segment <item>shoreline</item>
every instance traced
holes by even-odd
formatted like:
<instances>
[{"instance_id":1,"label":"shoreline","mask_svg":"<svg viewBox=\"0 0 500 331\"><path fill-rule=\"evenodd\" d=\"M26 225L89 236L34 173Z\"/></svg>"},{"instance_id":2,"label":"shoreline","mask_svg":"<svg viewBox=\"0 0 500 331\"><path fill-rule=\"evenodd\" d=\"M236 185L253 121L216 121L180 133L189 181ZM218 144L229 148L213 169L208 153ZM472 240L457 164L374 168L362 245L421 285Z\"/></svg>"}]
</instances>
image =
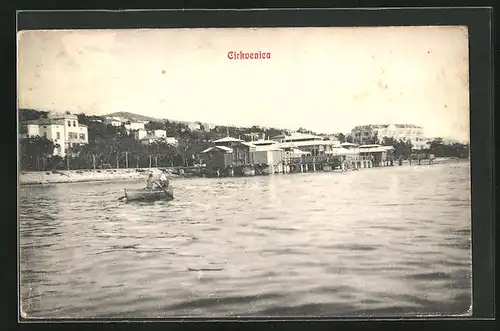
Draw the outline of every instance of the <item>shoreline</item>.
<instances>
[{"instance_id":1,"label":"shoreline","mask_svg":"<svg viewBox=\"0 0 500 331\"><path fill-rule=\"evenodd\" d=\"M156 176L161 175L161 170L157 168L130 168L126 169L110 169L88 170L68 170L46 171L21 171L18 177L18 184L21 186L69 183L96 182L115 181L130 181L145 180L148 173L152 173ZM410 166L428 166L461 162L466 160L454 158L436 158L433 164L429 164L423 163L419 165L415 162ZM184 176L170 173L169 177L182 177ZM406 167L410 165L407 160L402 163ZM398 167L397 163L390 167ZM374 167L377 168L389 168L387 167ZM359 169L360 172L365 169Z\"/></svg>"},{"instance_id":2,"label":"shoreline","mask_svg":"<svg viewBox=\"0 0 500 331\"><path fill-rule=\"evenodd\" d=\"M21 186L38 185L50 184L69 183L92 182L119 181L124 181L128 180L132 181L143 180L147 180L147 173L152 173L157 177L162 171L156 168L137 169L135 168L130 169L110 169L88 170L68 170L46 171L23 171L19 173L18 180L18 184Z\"/></svg>"}]
</instances>

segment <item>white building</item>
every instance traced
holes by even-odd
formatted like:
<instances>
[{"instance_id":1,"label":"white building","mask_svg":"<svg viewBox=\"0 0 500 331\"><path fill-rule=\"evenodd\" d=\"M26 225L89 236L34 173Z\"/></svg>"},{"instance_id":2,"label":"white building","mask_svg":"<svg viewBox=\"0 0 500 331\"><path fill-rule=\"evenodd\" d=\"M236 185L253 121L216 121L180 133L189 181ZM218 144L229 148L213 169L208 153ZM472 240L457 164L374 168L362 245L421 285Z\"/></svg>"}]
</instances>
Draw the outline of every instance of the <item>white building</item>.
<instances>
[{"instance_id":1,"label":"white building","mask_svg":"<svg viewBox=\"0 0 500 331\"><path fill-rule=\"evenodd\" d=\"M164 138L166 142L166 143L173 146L177 146L178 144L178 140L174 137L166 137Z\"/></svg>"},{"instance_id":2,"label":"white building","mask_svg":"<svg viewBox=\"0 0 500 331\"><path fill-rule=\"evenodd\" d=\"M140 140L144 138L148 135L148 133L147 131L143 129L140 129L134 132L134 136L135 140Z\"/></svg>"},{"instance_id":3,"label":"white building","mask_svg":"<svg viewBox=\"0 0 500 331\"><path fill-rule=\"evenodd\" d=\"M148 132L147 130L143 129L139 129L133 133L136 140L140 140L147 136L147 135L151 135L157 138L167 138L167 134L166 130L160 130L162 129L151 131L153 132Z\"/></svg>"},{"instance_id":4,"label":"white building","mask_svg":"<svg viewBox=\"0 0 500 331\"><path fill-rule=\"evenodd\" d=\"M148 145L153 143L158 139L154 136L149 134L146 134L146 136L142 137L138 139L137 139L141 144Z\"/></svg>"},{"instance_id":5,"label":"white building","mask_svg":"<svg viewBox=\"0 0 500 331\"><path fill-rule=\"evenodd\" d=\"M122 126L124 121L121 118L117 117L106 117L105 119L105 123L113 126L118 127Z\"/></svg>"},{"instance_id":6,"label":"white building","mask_svg":"<svg viewBox=\"0 0 500 331\"><path fill-rule=\"evenodd\" d=\"M134 138L139 141L143 144L150 144L157 141L161 139L162 140L166 141L166 143L173 146L177 146L178 142L176 138L174 137L167 137L166 132L165 130L155 130L154 132L148 133L145 129L140 129L134 132Z\"/></svg>"},{"instance_id":7,"label":"white building","mask_svg":"<svg viewBox=\"0 0 500 331\"><path fill-rule=\"evenodd\" d=\"M427 148L429 139L424 136L424 131L423 127L411 124L386 124L384 125L369 125L357 126L352 129L351 134L355 142L359 144L369 144L374 142L376 136L381 143L384 137L391 138L395 140L410 140L414 149L420 149Z\"/></svg>"},{"instance_id":8,"label":"white building","mask_svg":"<svg viewBox=\"0 0 500 331\"><path fill-rule=\"evenodd\" d=\"M159 138L166 138L167 136L166 130L162 130L158 129L159 130L154 130L154 136L158 137Z\"/></svg>"},{"instance_id":9,"label":"white building","mask_svg":"<svg viewBox=\"0 0 500 331\"><path fill-rule=\"evenodd\" d=\"M319 141L323 140L323 137L310 134L306 134L294 132L290 135L282 135L271 137L271 139L281 143L291 142L304 141Z\"/></svg>"},{"instance_id":10,"label":"white building","mask_svg":"<svg viewBox=\"0 0 500 331\"><path fill-rule=\"evenodd\" d=\"M263 164L267 165L267 169L263 170L267 173L273 174L273 173L282 171L282 162L285 151L279 147L279 144L274 141L270 140L265 140L264 139L260 140L252 141L251 144L255 146L254 154L253 159L255 164Z\"/></svg>"},{"instance_id":11,"label":"white building","mask_svg":"<svg viewBox=\"0 0 500 331\"><path fill-rule=\"evenodd\" d=\"M88 143L88 131L87 126L79 123L76 115L68 114L64 114L62 115L55 115L48 119L42 119L28 122L26 126L27 130L26 135L28 137L40 136L51 140L54 142L55 146L53 154L63 157L65 156L69 148L73 147L76 145Z\"/></svg>"},{"instance_id":12,"label":"white building","mask_svg":"<svg viewBox=\"0 0 500 331\"><path fill-rule=\"evenodd\" d=\"M204 123L201 125L203 129L205 132L209 132L214 129L215 129L216 126L214 124Z\"/></svg>"},{"instance_id":13,"label":"white building","mask_svg":"<svg viewBox=\"0 0 500 331\"><path fill-rule=\"evenodd\" d=\"M430 138L422 137L417 137L416 139L411 141L412 143L412 149L416 149L418 150L425 149L429 149L431 144L431 140Z\"/></svg>"},{"instance_id":14,"label":"white building","mask_svg":"<svg viewBox=\"0 0 500 331\"><path fill-rule=\"evenodd\" d=\"M127 131L131 131L142 130L140 129L144 130L145 128L145 123L141 122L129 122L131 123L126 123L124 126Z\"/></svg>"},{"instance_id":15,"label":"white building","mask_svg":"<svg viewBox=\"0 0 500 331\"><path fill-rule=\"evenodd\" d=\"M201 125L199 123L191 122L192 123L187 123L187 128L188 126L189 130L193 131L197 131L201 129Z\"/></svg>"},{"instance_id":16,"label":"white building","mask_svg":"<svg viewBox=\"0 0 500 331\"><path fill-rule=\"evenodd\" d=\"M147 134L146 136L141 138L142 139L138 139L141 144L147 145L160 141L164 141L169 145L173 146L177 146L178 144L178 142L176 138L174 137L165 137L161 138L157 137L156 136L151 134Z\"/></svg>"}]
</instances>

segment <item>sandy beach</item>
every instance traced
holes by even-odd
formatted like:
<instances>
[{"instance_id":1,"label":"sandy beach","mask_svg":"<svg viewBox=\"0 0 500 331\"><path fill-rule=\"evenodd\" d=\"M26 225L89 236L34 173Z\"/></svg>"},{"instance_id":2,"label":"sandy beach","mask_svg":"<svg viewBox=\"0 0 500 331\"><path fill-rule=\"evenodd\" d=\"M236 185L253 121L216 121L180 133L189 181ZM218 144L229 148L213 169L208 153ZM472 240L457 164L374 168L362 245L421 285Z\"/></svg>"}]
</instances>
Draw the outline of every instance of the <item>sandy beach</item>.
<instances>
[{"instance_id":1,"label":"sandy beach","mask_svg":"<svg viewBox=\"0 0 500 331\"><path fill-rule=\"evenodd\" d=\"M22 185L45 184L83 182L121 180L146 180L147 174L151 172L157 177L161 172L159 169L151 168L146 169L122 169L88 170L68 170L46 171L35 171L21 172L19 176L19 183Z\"/></svg>"}]
</instances>

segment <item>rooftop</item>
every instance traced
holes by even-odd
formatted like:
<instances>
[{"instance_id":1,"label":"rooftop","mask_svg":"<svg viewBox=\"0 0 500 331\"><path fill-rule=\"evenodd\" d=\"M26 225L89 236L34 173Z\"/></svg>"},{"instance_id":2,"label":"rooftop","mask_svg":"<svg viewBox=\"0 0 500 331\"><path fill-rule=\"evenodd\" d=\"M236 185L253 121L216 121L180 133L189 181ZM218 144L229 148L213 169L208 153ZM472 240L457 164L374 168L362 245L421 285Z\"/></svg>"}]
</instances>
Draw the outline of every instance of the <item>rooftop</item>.
<instances>
[{"instance_id":1,"label":"rooftop","mask_svg":"<svg viewBox=\"0 0 500 331\"><path fill-rule=\"evenodd\" d=\"M359 148L364 148L379 147L383 145L378 144L367 144L365 145L360 145Z\"/></svg>"},{"instance_id":2,"label":"rooftop","mask_svg":"<svg viewBox=\"0 0 500 331\"><path fill-rule=\"evenodd\" d=\"M206 149L201 152L203 154L210 152L210 151L218 149L228 153L232 153L234 151L230 148L225 146L214 146Z\"/></svg>"},{"instance_id":3,"label":"rooftop","mask_svg":"<svg viewBox=\"0 0 500 331\"><path fill-rule=\"evenodd\" d=\"M267 145L276 144L277 142L273 140L255 140L257 141L252 141L251 143L256 146Z\"/></svg>"},{"instance_id":4,"label":"rooftop","mask_svg":"<svg viewBox=\"0 0 500 331\"><path fill-rule=\"evenodd\" d=\"M346 142L342 143L341 142L340 146L345 147L349 147L358 146L357 144Z\"/></svg>"},{"instance_id":5,"label":"rooftop","mask_svg":"<svg viewBox=\"0 0 500 331\"><path fill-rule=\"evenodd\" d=\"M311 140L307 141L294 141L282 143L277 144L283 148L297 147L310 146L330 146L339 145L339 141L327 140Z\"/></svg>"},{"instance_id":6,"label":"rooftop","mask_svg":"<svg viewBox=\"0 0 500 331\"><path fill-rule=\"evenodd\" d=\"M241 144L245 146L252 147L256 147L252 142L248 142L242 141Z\"/></svg>"},{"instance_id":7,"label":"rooftop","mask_svg":"<svg viewBox=\"0 0 500 331\"><path fill-rule=\"evenodd\" d=\"M236 142L242 142L242 140L234 138L227 136L229 137L225 137L217 140L212 141L212 143L219 143Z\"/></svg>"},{"instance_id":8,"label":"rooftop","mask_svg":"<svg viewBox=\"0 0 500 331\"><path fill-rule=\"evenodd\" d=\"M323 140L323 137L315 135L309 134L297 133L293 133L290 135L280 135L272 137L270 139L277 140L275 139L292 141L297 140Z\"/></svg>"},{"instance_id":9,"label":"rooftop","mask_svg":"<svg viewBox=\"0 0 500 331\"><path fill-rule=\"evenodd\" d=\"M297 147L296 143L290 142L285 142L287 143L282 143L278 144L279 147L285 149L290 148L295 149L293 148L297 148Z\"/></svg>"}]
</instances>

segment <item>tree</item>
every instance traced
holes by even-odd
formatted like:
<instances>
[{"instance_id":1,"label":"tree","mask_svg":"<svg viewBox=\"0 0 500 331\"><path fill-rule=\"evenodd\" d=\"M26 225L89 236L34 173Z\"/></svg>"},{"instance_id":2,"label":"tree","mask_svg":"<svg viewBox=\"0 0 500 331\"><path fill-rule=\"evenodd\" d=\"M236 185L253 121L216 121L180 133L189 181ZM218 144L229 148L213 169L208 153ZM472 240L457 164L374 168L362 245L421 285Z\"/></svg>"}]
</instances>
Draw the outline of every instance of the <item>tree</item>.
<instances>
[{"instance_id":1,"label":"tree","mask_svg":"<svg viewBox=\"0 0 500 331\"><path fill-rule=\"evenodd\" d=\"M432 140L429 148L431 153L435 155L437 157L443 157L445 154L445 147L443 141L443 139L438 137Z\"/></svg>"},{"instance_id":2,"label":"tree","mask_svg":"<svg viewBox=\"0 0 500 331\"><path fill-rule=\"evenodd\" d=\"M396 143L395 139L393 137L389 137L385 136L382 138L381 145L386 146L391 146L395 147Z\"/></svg>"},{"instance_id":3,"label":"tree","mask_svg":"<svg viewBox=\"0 0 500 331\"><path fill-rule=\"evenodd\" d=\"M166 128L166 124L164 123L151 121L145 124L145 129L149 131L160 130L165 130Z\"/></svg>"},{"instance_id":4,"label":"tree","mask_svg":"<svg viewBox=\"0 0 500 331\"><path fill-rule=\"evenodd\" d=\"M19 122L24 124L28 121L37 120L41 119L48 118L48 112L46 111L39 111L32 109L20 109L19 108L18 113Z\"/></svg>"},{"instance_id":5,"label":"tree","mask_svg":"<svg viewBox=\"0 0 500 331\"><path fill-rule=\"evenodd\" d=\"M410 154L413 149L413 145L410 139L407 139L406 142L406 149L407 149Z\"/></svg>"},{"instance_id":6,"label":"tree","mask_svg":"<svg viewBox=\"0 0 500 331\"><path fill-rule=\"evenodd\" d=\"M47 161L46 167L49 169L53 170L56 169L62 169L64 166L63 162L64 160L61 156L57 155L53 155L55 156L50 156Z\"/></svg>"},{"instance_id":7,"label":"tree","mask_svg":"<svg viewBox=\"0 0 500 331\"><path fill-rule=\"evenodd\" d=\"M48 158L53 155L55 145L52 141L46 138L38 136L25 138L20 140L20 153L21 169L30 170L45 170L45 163Z\"/></svg>"},{"instance_id":8,"label":"tree","mask_svg":"<svg viewBox=\"0 0 500 331\"><path fill-rule=\"evenodd\" d=\"M404 157L402 158L407 159L410 157L412 148L412 144L410 140L402 139L400 139L400 140L396 142L394 146L395 148L395 155L398 157Z\"/></svg>"},{"instance_id":9,"label":"tree","mask_svg":"<svg viewBox=\"0 0 500 331\"><path fill-rule=\"evenodd\" d=\"M338 139L340 143L342 143L346 142L346 136L342 133L338 133L340 134L335 135L337 139Z\"/></svg>"}]
</instances>

